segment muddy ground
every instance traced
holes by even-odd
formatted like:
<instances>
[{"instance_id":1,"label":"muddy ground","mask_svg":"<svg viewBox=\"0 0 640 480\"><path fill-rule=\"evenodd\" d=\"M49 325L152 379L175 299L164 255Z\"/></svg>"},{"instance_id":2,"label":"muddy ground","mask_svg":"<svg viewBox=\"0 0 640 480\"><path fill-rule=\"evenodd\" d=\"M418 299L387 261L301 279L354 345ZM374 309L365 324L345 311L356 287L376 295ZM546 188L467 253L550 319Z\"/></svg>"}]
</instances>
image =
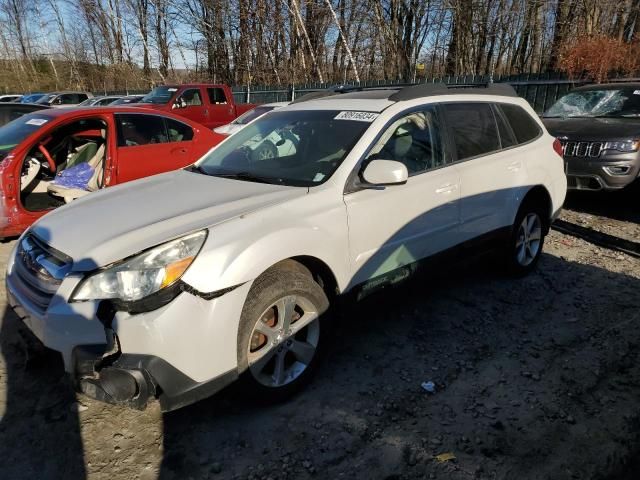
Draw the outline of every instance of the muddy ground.
<instances>
[{"instance_id":1,"label":"muddy ground","mask_svg":"<svg viewBox=\"0 0 640 480\"><path fill-rule=\"evenodd\" d=\"M613 195L570 195L559 229L573 234L551 232L538 271L521 280L506 278L492 268L494 259L486 257L445 272L434 272L343 309L330 352L311 386L292 400L279 406L254 407L232 390L163 417L156 406L142 412L101 404L72 394L57 357L28 357L17 330L20 325L11 312L3 312L0 376L0 478L183 479L275 479L339 478L390 479L416 478L485 479L631 479L640 477L640 401L640 255L634 251L640 241L640 189ZM428 393L420 387L425 380L435 382L436 393ZM12 244L2 244L0 256L5 259ZM440 461L447 452L456 458Z\"/></svg>"}]
</instances>

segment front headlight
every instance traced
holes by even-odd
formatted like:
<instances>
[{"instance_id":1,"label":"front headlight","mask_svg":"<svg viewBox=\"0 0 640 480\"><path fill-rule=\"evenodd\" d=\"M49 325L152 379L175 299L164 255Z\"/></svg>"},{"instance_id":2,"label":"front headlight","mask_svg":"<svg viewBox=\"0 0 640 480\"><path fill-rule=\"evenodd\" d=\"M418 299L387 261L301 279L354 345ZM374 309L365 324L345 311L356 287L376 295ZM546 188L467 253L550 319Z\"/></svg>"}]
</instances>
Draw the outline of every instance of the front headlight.
<instances>
[{"instance_id":1,"label":"front headlight","mask_svg":"<svg viewBox=\"0 0 640 480\"><path fill-rule=\"evenodd\" d=\"M133 257L97 272L83 280L76 289L70 300L75 301L115 299L127 302L139 300L162 290L178 281L198 254L206 238L206 231L200 231L152 248Z\"/></svg>"},{"instance_id":2,"label":"front headlight","mask_svg":"<svg viewBox=\"0 0 640 480\"><path fill-rule=\"evenodd\" d=\"M636 152L640 147L640 140L628 140L624 141L618 141L606 142L604 146L604 150L616 150L622 152Z\"/></svg>"}]
</instances>

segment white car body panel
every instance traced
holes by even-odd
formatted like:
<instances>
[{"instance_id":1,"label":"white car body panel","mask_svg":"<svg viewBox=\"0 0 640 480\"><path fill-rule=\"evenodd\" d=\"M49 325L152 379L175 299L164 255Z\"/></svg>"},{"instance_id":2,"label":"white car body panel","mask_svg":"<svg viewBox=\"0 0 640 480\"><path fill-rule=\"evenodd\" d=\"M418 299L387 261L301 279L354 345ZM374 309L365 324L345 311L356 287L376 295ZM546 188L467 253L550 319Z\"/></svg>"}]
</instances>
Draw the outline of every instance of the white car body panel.
<instances>
[{"instance_id":1,"label":"white car body panel","mask_svg":"<svg viewBox=\"0 0 640 480\"><path fill-rule=\"evenodd\" d=\"M457 167L443 168L410 177L406 184L391 186L382 190L367 189L352 193L345 196L349 219L349 231L351 266L353 274L351 281L352 286L404 266L449 247L459 225L459 178ZM376 222L371 212L375 212ZM397 205L404 205L401 210Z\"/></svg>"},{"instance_id":2,"label":"white car body panel","mask_svg":"<svg viewBox=\"0 0 640 480\"><path fill-rule=\"evenodd\" d=\"M182 235L186 232L208 228L243 214L307 194L307 189L236 181L206 176L179 170L120 185L95 192L60 208L36 222L30 230L48 244L73 258L75 271L89 271L109 264L153 246ZM56 228L59 222L80 228ZM102 208L105 193L109 201L109 208ZM180 190L180 201L170 194Z\"/></svg>"},{"instance_id":3,"label":"white car body panel","mask_svg":"<svg viewBox=\"0 0 640 480\"><path fill-rule=\"evenodd\" d=\"M237 367L237 353L236 342L229 340L238 338L238 323L227 320L239 317L247 294L251 286L250 282L219 298L209 301L193 295L181 295L174 301L155 311L133 315L123 312L118 312L114 320L114 329L118 335L122 352L130 354L152 355L165 360L182 372L188 372L189 377L199 383Z\"/></svg>"},{"instance_id":4,"label":"white car body panel","mask_svg":"<svg viewBox=\"0 0 640 480\"><path fill-rule=\"evenodd\" d=\"M112 325L121 342L121 352L161 357L195 382L204 382L237 368L237 339L240 314L253 281L262 273L281 260L296 257L312 257L324 263L335 277L338 293L344 293L360 283L489 232L512 225L522 199L532 186L542 186L551 194L551 214L557 214L564 201L566 186L562 159L552 150L553 139L546 132L528 144L453 164L413 176L405 184L345 192L345 187L376 138L394 118L416 107L441 102L473 101L517 104L532 112L523 99L488 95L456 94L396 102L385 99L327 98L288 105L287 110L324 110L373 112L379 113L335 172L325 183L314 187L292 187L218 178L181 170L102 190L73 202L40 219L29 231L44 242L74 259L72 273L65 278L47 312L43 314L29 309L28 301L12 290L13 252L8 266L8 290L28 318L27 325L46 345L62 353L67 371L72 371L71 352L75 346L104 340L104 328L95 318L98 301L70 302L71 294L84 274L191 232L207 229L209 234L199 254L181 279L197 292L183 293L160 309L134 315L118 311ZM233 290L209 301L198 295L226 290Z\"/></svg>"}]
</instances>

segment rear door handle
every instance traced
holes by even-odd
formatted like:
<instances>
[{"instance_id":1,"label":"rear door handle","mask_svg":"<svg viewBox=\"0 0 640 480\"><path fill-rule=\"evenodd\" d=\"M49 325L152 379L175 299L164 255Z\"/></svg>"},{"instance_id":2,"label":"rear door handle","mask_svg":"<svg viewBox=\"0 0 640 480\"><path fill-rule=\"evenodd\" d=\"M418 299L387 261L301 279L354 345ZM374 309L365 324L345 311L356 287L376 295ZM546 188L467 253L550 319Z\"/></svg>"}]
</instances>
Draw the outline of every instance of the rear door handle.
<instances>
[{"instance_id":1,"label":"rear door handle","mask_svg":"<svg viewBox=\"0 0 640 480\"><path fill-rule=\"evenodd\" d=\"M522 165L521 161L515 161L511 163L510 162L507 166L507 169L510 171L517 172L515 171L521 170L520 169Z\"/></svg>"},{"instance_id":2,"label":"rear door handle","mask_svg":"<svg viewBox=\"0 0 640 480\"><path fill-rule=\"evenodd\" d=\"M455 191L458 187L458 186L459 185L455 184L448 183L441 186L435 190L435 193L440 194L449 194Z\"/></svg>"}]
</instances>

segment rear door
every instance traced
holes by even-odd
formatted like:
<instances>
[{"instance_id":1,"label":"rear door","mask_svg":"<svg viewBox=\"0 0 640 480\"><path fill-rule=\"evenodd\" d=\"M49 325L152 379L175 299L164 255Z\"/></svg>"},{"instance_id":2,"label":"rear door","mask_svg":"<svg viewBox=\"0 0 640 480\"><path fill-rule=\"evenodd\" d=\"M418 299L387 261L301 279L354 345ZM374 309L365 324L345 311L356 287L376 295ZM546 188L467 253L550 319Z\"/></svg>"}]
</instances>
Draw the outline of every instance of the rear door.
<instances>
[{"instance_id":1,"label":"rear door","mask_svg":"<svg viewBox=\"0 0 640 480\"><path fill-rule=\"evenodd\" d=\"M120 183L184 167L192 162L192 156L194 132L192 128L185 123L159 115L128 113L115 115L117 130L117 158L115 164L115 183Z\"/></svg>"},{"instance_id":2,"label":"rear door","mask_svg":"<svg viewBox=\"0 0 640 480\"><path fill-rule=\"evenodd\" d=\"M215 128L219 126L228 124L236 118L235 109L233 99L227 97L227 95L224 88L219 87L207 87L207 96L209 103L209 123L205 125L210 128Z\"/></svg>"},{"instance_id":3,"label":"rear door","mask_svg":"<svg viewBox=\"0 0 640 480\"><path fill-rule=\"evenodd\" d=\"M190 87L181 92L174 101L173 112L179 115L206 126L209 119L209 111L205 101L202 89L198 87Z\"/></svg>"},{"instance_id":4,"label":"rear door","mask_svg":"<svg viewBox=\"0 0 640 480\"><path fill-rule=\"evenodd\" d=\"M460 241L470 240L493 232L497 233L501 228L509 226L511 211L520 191L519 187L527 180L524 165L517 151L512 148L515 144L512 131L491 102L461 102L442 105L453 146L454 157L460 173L461 196L460 203L461 224L460 229Z\"/></svg>"},{"instance_id":5,"label":"rear door","mask_svg":"<svg viewBox=\"0 0 640 480\"><path fill-rule=\"evenodd\" d=\"M348 214L350 253L354 285L385 275L445 249L455 244L457 229L459 225L459 176L456 166L451 164L439 111L435 106L426 106L418 110L401 116L392 122L367 155L365 163L374 159L395 160L405 164L409 173L407 184L373 189L360 189L344 196Z\"/></svg>"}]
</instances>

